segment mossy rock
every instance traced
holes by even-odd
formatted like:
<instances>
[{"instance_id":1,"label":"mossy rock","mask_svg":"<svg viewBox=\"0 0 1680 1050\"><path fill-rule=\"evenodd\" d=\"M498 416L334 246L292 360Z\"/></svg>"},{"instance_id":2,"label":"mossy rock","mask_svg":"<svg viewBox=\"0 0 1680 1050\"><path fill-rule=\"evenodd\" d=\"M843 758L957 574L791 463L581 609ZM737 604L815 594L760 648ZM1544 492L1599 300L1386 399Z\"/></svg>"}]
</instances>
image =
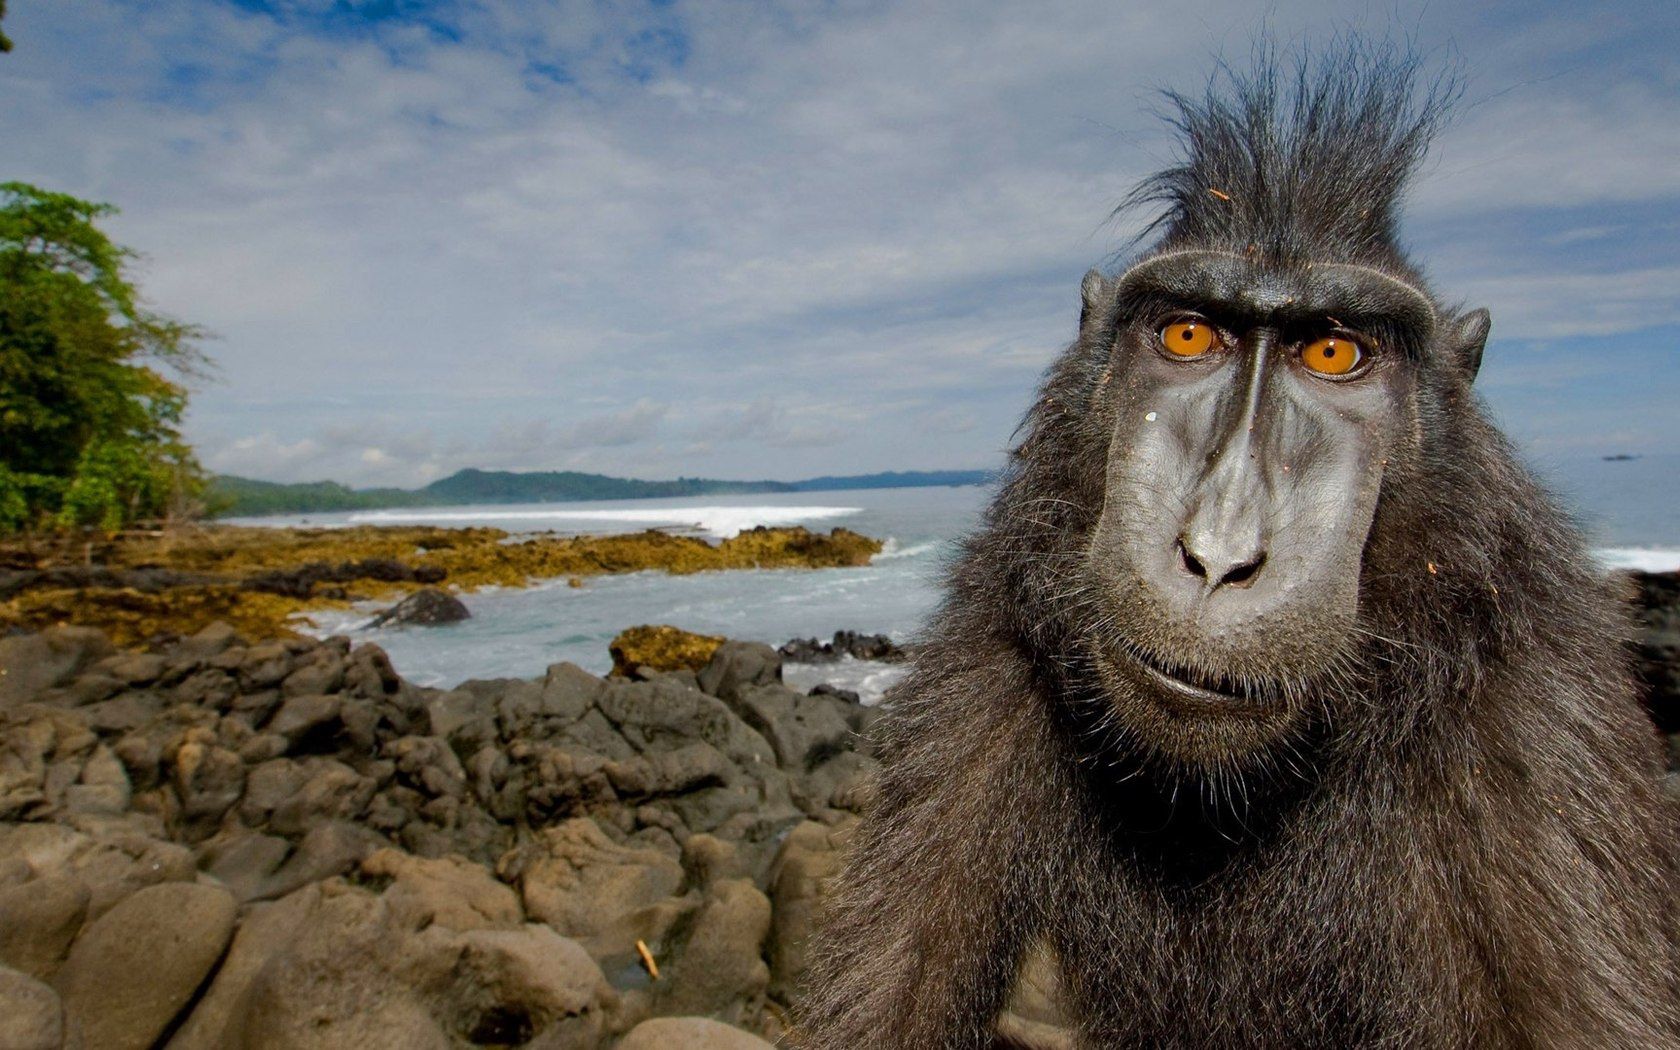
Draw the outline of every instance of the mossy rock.
<instances>
[{"instance_id":1,"label":"mossy rock","mask_svg":"<svg viewBox=\"0 0 1680 1050\"><path fill-rule=\"evenodd\" d=\"M665 672L680 670L700 671L709 663L717 649L727 640L723 637L699 634L668 625L639 625L621 632L608 646L614 662L612 674L616 676L630 676L637 668Z\"/></svg>"},{"instance_id":2,"label":"mossy rock","mask_svg":"<svg viewBox=\"0 0 1680 1050\"><path fill-rule=\"evenodd\" d=\"M457 593L488 586L522 587L537 579L566 578L576 586L593 576L651 570L673 573L760 568L831 568L867 565L882 543L841 527L824 534L800 527L752 529L718 543L654 530L622 535L564 537L541 534L514 543L502 529L413 526L362 526L338 529L201 526L151 533L125 533L95 542L60 536L25 537L0 543L0 563L24 571L95 565L118 571L161 569L194 576L194 582L152 591L125 586L64 587L41 583L17 591L0 606L0 627L36 630L62 622L103 628L118 645L135 646L162 635L188 635L217 620L226 621L252 641L292 634L296 614L326 608L344 608L359 600L398 598L440 578ZM278 590L263 579L291 572L295 581Z\"/></svg>"}]
</instances>

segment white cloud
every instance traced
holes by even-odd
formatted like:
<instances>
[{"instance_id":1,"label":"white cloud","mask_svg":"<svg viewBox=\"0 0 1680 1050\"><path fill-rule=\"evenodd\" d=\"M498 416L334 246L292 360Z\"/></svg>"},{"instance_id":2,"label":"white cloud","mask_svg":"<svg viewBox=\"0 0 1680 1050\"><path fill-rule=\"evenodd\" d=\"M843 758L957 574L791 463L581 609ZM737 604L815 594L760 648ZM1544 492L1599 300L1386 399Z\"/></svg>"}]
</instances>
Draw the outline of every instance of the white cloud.
<instances>
[{"instance_id":1,"label":"white cloud","mask_svg":"<svg viewBox=\"0 0 1680 1050\"><path fill-rule=\"evenodd\" d=\"M660 9L487 0L458 12L459 40L393 20L354 33L317 31L325 0L295 0L280 19L205 0L156 5L66 0L18 7L6 21L19 49L0 61L0 131L11 175L122 204L117 236L147 253L142 283L157 306L215 329L221 380L196 392L190 429L215 469L273 477L330 476L354 483L420 483L462 466L789 477L826 470L838 456L861 471L994 463L1041 368L1072 334L1078 276L1124 241L1105 218L1134 179L1171 157L1171 139L1146 109L1157 85L1199 86L1216 47L1240 58L1258 21L1233 0L1126 6L1095 0L1023 9L1003 4L773 8L731 1ZM1472 58L1471 102L1419 184L1413 213L1442 292L1492 304L1499 338L1567 339L1673 319L1678 260L1671 237L1617 250L1615 233L1680 197L1680 127L1672 119L1680 67L1646 17L1605 0L1578 9L1450 10L1409 3L1392 18ZM1324 23L1321 3L1273 4L1267 21L1282 40ZM678 65L635 54L639 33L680 30L688 56ZM1346 3L1339 17L1368 22L1362 4Z\"/></svg>"}]
</instances>

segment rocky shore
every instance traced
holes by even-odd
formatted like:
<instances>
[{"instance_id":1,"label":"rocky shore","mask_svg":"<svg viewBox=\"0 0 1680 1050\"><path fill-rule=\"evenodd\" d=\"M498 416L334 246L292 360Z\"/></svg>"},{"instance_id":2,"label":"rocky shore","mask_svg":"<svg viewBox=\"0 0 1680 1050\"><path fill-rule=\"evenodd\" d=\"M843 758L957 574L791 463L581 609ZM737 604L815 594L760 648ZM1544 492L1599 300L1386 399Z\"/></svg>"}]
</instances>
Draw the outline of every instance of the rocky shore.
<instances>
[{"instance_id":1,"label":"rocky shore","mask_svg":"<svg viewBox=\"0 0 1680 1050\"><path fill-rule=\"evenodd\" d=\"M293 637L252 642L221 623L141 650L120 648L101 630L64 626L0 639L0 1047L162 1048L497 1047L760 1050L783 1035L804 966L806 939L878 767L868 731L875 713L829 688L802 694L781 683L781 654L769 647L646 627L616 641L619 673L603 679L562 663L537 678L470 681L446 691L406 683L376 646ZM1653 716L1680 767L1680 576L1633 577L1642 606L1640 648ZM1070 1046L1056 1009L1054 967L1035 957L999 1028L1020 1047ZM813 659L884 652L873 637L844 632L831 642L798 641L786 650Z\"/></svg>"},{"instance_id":2,"label":"rocky shore","mask_svg":"<svg viewBox=\"0 0 1680 1050\"><path fill-rule=\"evenodd\" d=\"M128 533L97 542L38 536L0 543L0 632L73 624L99 627L121 646L143 645L163 637L192 634L215 622L228 623L250 640L293 636L294 616L322 608L344 608L357 601L399 597L429 586L464 592L487 586L519 587L538 579L565 578L580 586L591 576L655 569L675 574L728 569L861 567L883 548L881 542L840 527L823 534L800 527L752 529L718 542L653 530L623 535L594 536L512 535L499 529L367 526L333 529L203 526L156 533Z\"/></svg>"},{"instance_id":3,"label":"rocky shore","mask_svg":"<svg viewBox=\"0 0 1680 1050\"><path fill-rule=\"evenodd\" d=\"M7 1047L755 1047L781 1033L822 880L867 798L875 764L864 732L874 712L830 695L805 696L781 685L778 655L766 645L724 642L700 671L601 679L562 663L535 680L472 681L447 691L418 688L399 678L377 647L297 639L249 644L223 624L152 652L121 652L98 630L66 626L0 640L0 1042Z\"/></svg>"}]
</instances>

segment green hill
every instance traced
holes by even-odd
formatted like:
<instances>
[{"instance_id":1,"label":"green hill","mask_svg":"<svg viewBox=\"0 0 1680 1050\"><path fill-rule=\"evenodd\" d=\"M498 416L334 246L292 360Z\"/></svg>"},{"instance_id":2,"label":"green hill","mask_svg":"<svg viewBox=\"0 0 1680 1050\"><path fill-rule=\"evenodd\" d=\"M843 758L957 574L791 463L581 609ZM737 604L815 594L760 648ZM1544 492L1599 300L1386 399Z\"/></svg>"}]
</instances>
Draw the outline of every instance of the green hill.
<instances>
[{"instance_id":1,"label":"green hill","mask_svg":"<svg viewBox=\"0 0 1680 1050\"><path fill-rule=\"evenodd\" d=\"M415 490L388 488L354 489L332 481L285 484L227 475L214 476L209 485L209 499L215 517L241 517L428 506L562 502L695 496L716 494L779 493L986 483L994 474L985 471L892 472L846 476L827 476L791 482L726 480L697 478L651 481L577 472L515 472L466 469Z\"/></svg>"}]
</instances>

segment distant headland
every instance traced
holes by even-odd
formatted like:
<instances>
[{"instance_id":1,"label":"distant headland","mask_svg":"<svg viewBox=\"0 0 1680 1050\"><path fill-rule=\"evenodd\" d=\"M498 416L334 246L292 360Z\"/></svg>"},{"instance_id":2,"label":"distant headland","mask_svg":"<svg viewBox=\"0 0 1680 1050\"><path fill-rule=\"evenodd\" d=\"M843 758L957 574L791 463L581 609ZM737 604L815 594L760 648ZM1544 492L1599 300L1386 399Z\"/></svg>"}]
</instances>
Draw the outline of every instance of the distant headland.
<instances>
[{"instance_id":1,"label":"distant headland","mask_svg":"<svg viewBox=\"0 0 1680 1050\"><path fill-rule=\"evenodd\" d=\"M977 470L889 472L846 476L824 476L795 481L740 481L680 477L673 480L651 481L577 472L517 472L465 469L417 489L383 488L356 489L330 481L285 484L227 475L213 477L209 490L210 503L217 518L410 507L686 497L703 495L801 492L934 486L980 485L995 477L995 471Z\"/></svg>"}]
</instances>

